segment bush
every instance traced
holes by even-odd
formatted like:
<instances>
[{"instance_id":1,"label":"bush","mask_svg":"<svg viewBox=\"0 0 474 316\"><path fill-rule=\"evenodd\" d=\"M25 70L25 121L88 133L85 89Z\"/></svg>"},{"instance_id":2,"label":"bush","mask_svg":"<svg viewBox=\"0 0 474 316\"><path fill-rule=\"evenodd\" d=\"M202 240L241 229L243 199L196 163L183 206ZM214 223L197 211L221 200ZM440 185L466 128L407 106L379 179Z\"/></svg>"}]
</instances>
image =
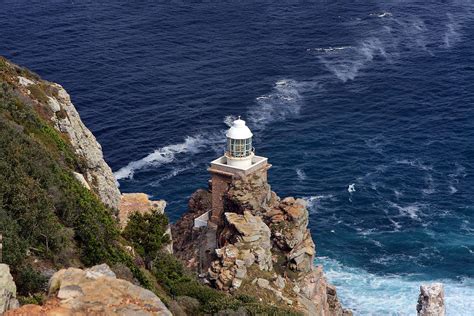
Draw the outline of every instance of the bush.
<instances>
[{"instance_id":1,"label":"bush","mask_svg":"<svg viewBox=\"0 0 474 316\"><path fill-rule=\"evenodd\" d=\"M46 287L48 279L42 275L38 272L34 270L29 266L25 266L16 273L15 278L15 282L17 286L19 294L24 296L28 295L32 295L39 292L44 291Z\"/></svg>"},{"instance_id":2,"label":"bush","mask_svg":"<svg viewBox=\"0 0 474 316\"><path fill-rule=\"evenodd\" d=\"M123 237L130 241L137 252L148 261L155 259L158 253L162 248L162 247L170 242L169 237L166 233L168 222L168 218L163 214L161 214L155 210L151 212L143 214L136 212L129 217L129 221L122 234Z\"/></svg>"},{"instance_id":3,"label":"bush","mask_svg":"<svg viewBox=\"0 0 474 316\"><path fill-rule=\"evenodd\" d=\"M105 206L96 195L85 188L74 178L71 172L79 168L78 159L68 141L46 121L42 119L31 105L24 104L28 100L16 98L16 92L4 81L0 86L0 231L4 238L3 261L11 266L18 283L18 292L28 294L35 290L39 281L32 269L23 270L28 249L38 258L58 262L68 262L69 258L57 257L80 253L82 262L88 266L104 262L110 265L121 262L130 268L136 278L146 286L150 283L121 246L122 241L117 223L112 216L112 211ZM44 93L37 92L41 97Z\"/></svg>"}]
</instances>

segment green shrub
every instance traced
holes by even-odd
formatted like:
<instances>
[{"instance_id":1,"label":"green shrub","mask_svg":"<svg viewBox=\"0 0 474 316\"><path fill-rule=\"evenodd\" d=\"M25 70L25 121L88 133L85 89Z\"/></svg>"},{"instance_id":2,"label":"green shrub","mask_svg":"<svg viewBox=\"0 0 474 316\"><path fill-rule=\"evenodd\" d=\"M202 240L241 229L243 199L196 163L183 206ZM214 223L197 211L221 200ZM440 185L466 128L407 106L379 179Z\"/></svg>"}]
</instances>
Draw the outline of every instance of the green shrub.
<instances>
[{"instance_id":1,"label":"green shrub","mask_svg":"<svg viewBox=\"0 0 474 316\"><path fill-rule=\"evenodd\" d=\"M138 280L148 287L150 283L134 262L132 257L123 250L118 225L112 216L113 212L101 203L97 196L81 185L72 175L80 160L75 155L69 143L47 122L36 113L33 107L19 100L9 85L4 82L0 84L0 231L4 238L3 261L11 266L16 279L20 280L18 286L19 293L31 293L36 283L30 270L22 271L28 249L37 257L55 262L66 262L70 259L57 256L80 253L82 262L87 265L103 263L113 264L120 262L128 266Z\"/></svg>"},{"instance_id":2,"label":"green shrub","mask_svg":"<svg viewBox=\"0 0 474 316\"><path fill-rule=\"evenodd\" d=\"M45 290L47 283L48 279L40 274L40 273L31 268L31 266L26 265L17 271L15 278L15 282L17 286L19 294L24 296L31 295Z\"/></svg>"},{"instance_id":3,"label":"green shrub","mask_svg":"<svg viewBox=\"0 0 474 316\"><path fill-rule=\"evenodd\" d=\"M127 225L122 234L122 236L131 242L134 248L140 256L144 257L148 262L154 259L163 246L169 243L169 237L166 233L168 222L168 218L164 215L155 210L149 213L141 214L137 212L131 214Z\"/></svg>"},{"instance_id":4,"label":"green shrub","mask_svg":"<svg viewBox=\"0 0 474 316\"><path fill-rule=\"evenodd\" d=\"M19 301L20 305L25 305L30 304L41 305L45 302L47 297L42 293L39 293L35 294L26 296L18 295L17 297Z\"/></svg>"}]
</instances>

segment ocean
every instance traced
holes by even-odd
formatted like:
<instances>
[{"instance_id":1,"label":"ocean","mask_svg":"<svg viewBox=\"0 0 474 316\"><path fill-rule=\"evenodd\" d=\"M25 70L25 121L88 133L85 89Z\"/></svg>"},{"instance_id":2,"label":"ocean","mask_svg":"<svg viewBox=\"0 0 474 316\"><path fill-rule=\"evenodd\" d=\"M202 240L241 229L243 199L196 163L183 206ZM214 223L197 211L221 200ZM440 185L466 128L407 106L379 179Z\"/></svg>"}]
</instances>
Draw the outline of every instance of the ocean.
<instances>
[{"instance_id":1,"label":"ocean","mask_svg":"<svg viewBox=\"0 0 474 316\"><path fill-rule=\"evenodd\" d=\"M145 192L153 198L167 200L167 214L174 221L186 211L188 198L196 189L207 186L209 162L223 153L225 144L224 133L233 117L241 115L253 130L256 153L268 157L270 162L269 181L278 195L302 197L309 202L311 231L317 246L317 264L323 264L329 280L336 285L343 304L359 315L415 315L420 283L440 281L444 283L448 315L474 315L474 143L474 2L466 0L424 1L216 1L38 1L0 0L0 54L36 72L48 80L60 83L67 89L83 120L99 140L123 192Z\"/></svg>"}]
</instances>

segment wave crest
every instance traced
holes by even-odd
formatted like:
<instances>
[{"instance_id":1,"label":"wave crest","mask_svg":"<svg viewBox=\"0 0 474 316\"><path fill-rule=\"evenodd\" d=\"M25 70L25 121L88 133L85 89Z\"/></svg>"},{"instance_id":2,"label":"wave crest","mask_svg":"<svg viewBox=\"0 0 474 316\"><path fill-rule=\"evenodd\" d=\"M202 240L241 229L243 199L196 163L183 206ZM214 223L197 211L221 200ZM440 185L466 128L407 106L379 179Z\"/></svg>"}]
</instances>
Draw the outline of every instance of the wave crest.
<instances>
[{"instance_id":1,"label":"wave crest","mask_svg":"<svg viewBox=\"0 0 474 316\"><path fill-rule=\"evenodd\" d=\"M197 135L195 136L187 136L183 142L162 147L155 150L144 158L130 162L127 166L123 167L116 172L114 174L117 180L126 179L131 179L136 171L150 167L154 167L173 162L178 154L188 153L195 154L207 148L217 140L215 138L201 135Z\"/></svg>"}]
</instances>

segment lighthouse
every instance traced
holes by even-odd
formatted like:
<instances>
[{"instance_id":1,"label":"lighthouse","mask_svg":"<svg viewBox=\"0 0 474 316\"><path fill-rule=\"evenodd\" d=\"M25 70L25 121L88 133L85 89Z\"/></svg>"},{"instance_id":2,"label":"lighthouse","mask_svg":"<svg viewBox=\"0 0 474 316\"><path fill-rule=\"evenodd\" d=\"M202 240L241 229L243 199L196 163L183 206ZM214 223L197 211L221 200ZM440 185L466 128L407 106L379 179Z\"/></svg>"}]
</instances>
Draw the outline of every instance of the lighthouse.
<instances>
[{"instance_id":1,"label":"lighthouse","mask_svg":"<svg viewBox=\"0 0 474 316\"><path fill-rule=\"evenodd\" d=\"M252 139L253 135L249 128L246 125L245 120L240 119L240 115L238 119L234 121L232 125L226 134L227 140L227 146L225 154L227 165L238 168L246 168L252 166L252 161L254 157L254 151L252 145Z\"/></svg>"},{"instance_id":2,"label":"lighthouse","mask_svg":"<svg viewBox=\"0 0 474 316\"><path fill-rule=\"evenodd\" d=\"M224 155L212 161L208 170L211 174L210 187L212 195L212 208L208 215L210 225L219 225L222 221L222 215L224 208L224 203L225 195L233 181L257 175L267 182L267 170L271 167L266 157L259 156L255 155L255 150L253 146L253 134L244 120L239 117L236 121L235 119L226 133L227 144Z\"/></svg>"}]
</instances>

